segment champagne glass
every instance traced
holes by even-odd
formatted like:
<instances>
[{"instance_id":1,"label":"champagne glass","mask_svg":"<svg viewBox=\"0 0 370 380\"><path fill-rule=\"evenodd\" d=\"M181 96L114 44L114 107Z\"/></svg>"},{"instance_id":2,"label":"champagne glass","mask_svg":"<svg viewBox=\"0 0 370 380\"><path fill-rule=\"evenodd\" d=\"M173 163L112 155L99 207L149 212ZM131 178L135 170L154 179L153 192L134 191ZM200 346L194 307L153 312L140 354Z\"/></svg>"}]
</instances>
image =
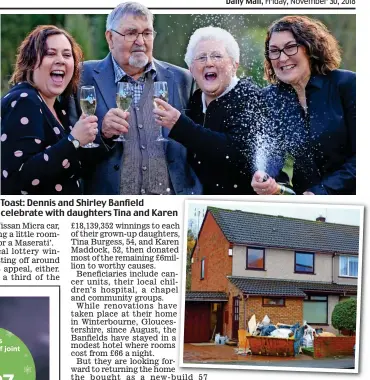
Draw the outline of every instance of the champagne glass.
<instances>
[{"instance_id":1,"label":"champagne glass","mask_svg":"<svg viewBox=\"0 0 370 380\"><path fill-rule=\"evenodd\" d=\"M95 113L97 100L96 102L96 95L94 86L82 86L80 92L80 105L83 113L87 115L87 116L94 115ZM82 148L95 148L99 146L99 144L92 142L82 146Z\"/></svg>"},{"instance_id":2,"label":"champagne glass","mask_svg":"<svg viewBox=\"0 0 370 380\"><path fill-rule=\"evenodd\" d=\"M155 108L163 109L164 108L160 106L155 102L155 98L158 98L167 102L168 102L168 87L167 82L163 81L157 81L159 82L154 82L154 86L153 103ZM169 141L164 137L163 136L162 131L162 127L160 126L158 138L154 141L160 141L158 142L165 141Z\"/></svg>"},{"instance_id":3,"label":"champagne glass","mask_svg":"<svg viewBox=\"0 0 370 380\"><path fill-rule=\"evenodd\" d=\"M117 107L123 111L127 112L130 107L132 101L133 95L133 87L131 83L123 82L119 82L117 86L116 101ZM123 142L127 141L124 136L124 134L122 134L115 139L113 141L119 142Z\"/></svg>"}]
</instances>

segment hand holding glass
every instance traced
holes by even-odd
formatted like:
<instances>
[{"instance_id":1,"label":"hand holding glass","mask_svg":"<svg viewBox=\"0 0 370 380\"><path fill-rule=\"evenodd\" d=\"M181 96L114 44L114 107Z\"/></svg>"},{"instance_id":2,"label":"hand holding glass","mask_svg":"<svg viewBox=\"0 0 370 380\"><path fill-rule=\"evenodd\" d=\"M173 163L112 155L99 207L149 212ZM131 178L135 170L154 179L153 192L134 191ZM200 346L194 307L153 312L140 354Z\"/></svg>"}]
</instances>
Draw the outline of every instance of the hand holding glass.
<instances>
[{"instance_id":1,"label":"hand holding glass","mask_svg":"<svg viewBox=\"0 0 370 380\"><path fill-rule=\"evenodd\" d=\"M94 86L82 86L80 92L80 104L82 112L88 116L94 115L95 114L96 106L96 95ZM92 142L81 147L84 148L95 148L99 146L99 144Z\"/></svg>"},{"instance_id":2,"label":"hand holding glass","mask_svg":"<svg viewBox=\"0 0 370 380\"><path fill-rule=\"evenodd\" d=\"M168 89L167 82L161 81L157 82L154 82L154 86L153 103L155 108L164 109L159 105L155 102L155 98L158 98L164 101L168 102ZM163 137L162 131L162 127L160 126L159 134L156 140L154 141L168 141L167 139Z\"/></svg>"},{"instance_id":3,"label":"hand holding glass","mask_svg":"<svg viewBox=\"0 0 370 380\"><path fill-rule=\"evenodd\" d=\"M117 84L116 103L118 108L125 112L127 112L130 107L132 101L133 95L133 88L131 83L124 82L120 82ZM114 141L119 142L123 142L127 141L124 136L124 134L121 134L120 136L113 140Z\"/></svg>"}]
</instances>

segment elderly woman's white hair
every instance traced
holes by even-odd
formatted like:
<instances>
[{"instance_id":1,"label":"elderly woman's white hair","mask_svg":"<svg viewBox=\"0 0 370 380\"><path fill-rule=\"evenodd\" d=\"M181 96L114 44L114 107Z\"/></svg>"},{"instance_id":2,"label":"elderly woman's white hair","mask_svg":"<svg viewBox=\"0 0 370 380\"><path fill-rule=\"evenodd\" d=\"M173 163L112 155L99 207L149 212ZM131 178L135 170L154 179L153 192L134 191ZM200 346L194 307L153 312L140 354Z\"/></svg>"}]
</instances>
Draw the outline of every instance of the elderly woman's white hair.
<instances>
[{"instance_id":1,"label":"elderly woman's white hair","mask_svg":"<svg viewBox=\"0 0 370 380\"><path fill-rule=\"evenodd\" d=\"M238 44L233 36L227 31L223 29L218 27L209 26L207 27L199 28L194 32L190 38L186 53L184 59L189 68L194 58L194 52L198 43L205 40L218 41L223 42L223 43L228 54L234 61L234 62L239 63L240 54L240 50Z\"/></svg>"}]
</instances>

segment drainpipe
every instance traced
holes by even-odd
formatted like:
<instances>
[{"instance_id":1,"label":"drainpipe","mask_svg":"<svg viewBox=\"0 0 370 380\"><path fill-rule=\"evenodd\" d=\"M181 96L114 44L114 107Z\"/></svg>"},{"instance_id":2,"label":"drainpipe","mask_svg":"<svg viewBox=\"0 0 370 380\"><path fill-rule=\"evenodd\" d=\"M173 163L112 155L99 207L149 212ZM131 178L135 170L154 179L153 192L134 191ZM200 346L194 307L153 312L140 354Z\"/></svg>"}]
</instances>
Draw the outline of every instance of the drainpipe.
<instances>
[{"instance_id":1,"label":"drainpipe","mask_svg":"<svg viewBox=\"0 0 370 380\"><path fill-rule=\"evenodd\" d=\"M337 254L335 251L332 256L332 283L334 283L334 270L335 264L334 266L335 258L337 255Z\"/></svg>"},{"instance_id":2,"label":"drainpipe","mask_svg":"<svg viewBox=\"0 0 370 380\"><path fill-rule=\"evenodd\" d=\"M249 297L248 293L247 295L244 295L244 327L245 331L247 329L246 322L246 306L247 300Z\"/></svg>"}]
</instances>

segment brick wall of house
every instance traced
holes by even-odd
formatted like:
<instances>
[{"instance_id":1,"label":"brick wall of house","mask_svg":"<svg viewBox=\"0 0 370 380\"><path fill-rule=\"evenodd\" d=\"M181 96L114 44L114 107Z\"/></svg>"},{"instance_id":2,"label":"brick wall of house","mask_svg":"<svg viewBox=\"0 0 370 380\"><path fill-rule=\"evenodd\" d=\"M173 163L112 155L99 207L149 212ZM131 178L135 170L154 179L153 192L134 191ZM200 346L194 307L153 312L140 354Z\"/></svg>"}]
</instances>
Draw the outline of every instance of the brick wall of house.
<instances>
[{"instance_id":1,"label":"brick wall of house","mask_svg":"<svg viewBox=\"0 0 370 380\"><path fill-rule=\"evenodd\" d=\"M226 292L228 285L228 281L226 276L231 275L232 267L232 257L228 256L228 252L230 244L220 229L213 216L209 213L207 213L193 255L191 282L191 291L219 291ZM205 275L203 280L200 279L202 258L205 258Z\"/></svg>"},{"instance_id":2,"label":"brick wall of house","mask_svg":"<svg viewBox=\"0 0 370 380\"><path fill-rule=\"evenodd\" d=\"M250 298L240 300L239 309L239 328L248 328L248 322L254 313L255 314L257 323L262 321L265 315L267 314L273 324L280 323L288 324L303 323L303 300L296 298L286 298L284 307L262 307L262 297L248 297ZM237 296L242 296L242 292L236 287L233 284L229 283L228 291L229 298L224 310L224 332L228 337L232 337L233 307L233 298Z\"/></svg>"},{"instance_id":3,"label":"brick wall of house","mask_svg":"<svg viewBox=\"0 0 370 380\"><path fill-rule=\"evenodd\" d=\"M343 355L353 355L353 350L356 340L356 336L346 336L344 337L316 337L314 340L314 357L317 358L336 356Z\"/></svg>"},{"instance_id":4,"label":"brick wall of house","mask_svg":"<svg viewBox=\"0 0 370 380\"><path fill-rule=\"evenodd\" d=\"M290 324L294 324L298 322L301 324L303 323L303 299L297 298L285 298L285 306L262 306L262 297L249 297L247 301L247 322L255 313L257 323L262 321L265 315L269 315L268 316L273 324L279 323Z\"/></svg>"}]
</instances>

